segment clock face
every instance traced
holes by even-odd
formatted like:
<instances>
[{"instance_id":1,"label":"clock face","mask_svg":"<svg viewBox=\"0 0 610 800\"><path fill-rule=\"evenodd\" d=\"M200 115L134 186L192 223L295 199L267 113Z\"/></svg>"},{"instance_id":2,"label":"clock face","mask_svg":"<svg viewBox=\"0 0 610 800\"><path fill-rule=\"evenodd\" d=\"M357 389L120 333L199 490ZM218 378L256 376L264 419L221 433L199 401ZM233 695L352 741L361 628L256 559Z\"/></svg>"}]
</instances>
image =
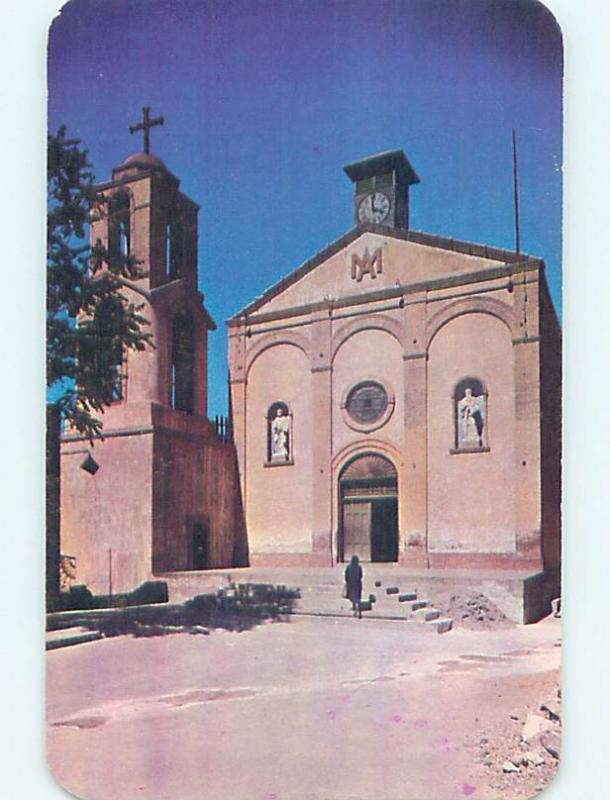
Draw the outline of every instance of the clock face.
<instances>
[{"instance_id":1,"label":"clock face","mask_svg":"<svg viewBox=\"0 0 610 800\"><path fill-rule=\"evenodd\" d=\"M390 210L390 199L384 192L372 192L365 197L360 203L358 209L358 220L361 222L367 222L380 223L384 221L388 215Z\"/></svg>"}]
</instances>

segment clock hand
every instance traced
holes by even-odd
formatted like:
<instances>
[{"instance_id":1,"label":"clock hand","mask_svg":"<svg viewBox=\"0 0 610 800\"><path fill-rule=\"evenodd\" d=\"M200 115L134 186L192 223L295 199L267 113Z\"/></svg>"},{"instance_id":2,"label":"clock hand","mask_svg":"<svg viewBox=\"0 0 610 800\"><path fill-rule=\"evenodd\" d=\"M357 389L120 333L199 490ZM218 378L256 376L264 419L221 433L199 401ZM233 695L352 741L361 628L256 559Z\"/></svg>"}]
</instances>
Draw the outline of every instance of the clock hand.
<instances>
[{"instance_id":1,"label":"clock hand","mask_svg":"<svg viewBox=\"0 0 610 800\"><path fill-rule=\"evenodd\" d=\"M377 210L375 206L374 199L374 195L371 195L371 209L372 213L376 213Z\"/></svg>"}]
</instances>

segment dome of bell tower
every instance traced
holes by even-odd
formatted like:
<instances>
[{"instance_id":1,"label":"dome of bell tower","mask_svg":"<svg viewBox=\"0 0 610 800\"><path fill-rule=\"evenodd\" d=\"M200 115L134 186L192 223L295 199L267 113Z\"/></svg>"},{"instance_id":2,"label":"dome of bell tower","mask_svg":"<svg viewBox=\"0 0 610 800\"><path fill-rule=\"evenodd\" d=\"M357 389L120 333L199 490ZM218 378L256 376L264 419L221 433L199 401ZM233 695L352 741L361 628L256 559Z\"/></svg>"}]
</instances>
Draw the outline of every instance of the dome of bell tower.
<instances>
[{"instance_id":1,"label":"dome of bell tower","mask_svg":"<svg viewBox=\"0 0 610 800\"><path fill-rule=\"evenodd\" d=\"M153 170L161 170L168 173L169 171L163 161L156 156L149 153L138 152L131 155L118 166L113 169L113 177L119 174L134 174L140 172L145 172Z\"/></svg>"}]
</instances>

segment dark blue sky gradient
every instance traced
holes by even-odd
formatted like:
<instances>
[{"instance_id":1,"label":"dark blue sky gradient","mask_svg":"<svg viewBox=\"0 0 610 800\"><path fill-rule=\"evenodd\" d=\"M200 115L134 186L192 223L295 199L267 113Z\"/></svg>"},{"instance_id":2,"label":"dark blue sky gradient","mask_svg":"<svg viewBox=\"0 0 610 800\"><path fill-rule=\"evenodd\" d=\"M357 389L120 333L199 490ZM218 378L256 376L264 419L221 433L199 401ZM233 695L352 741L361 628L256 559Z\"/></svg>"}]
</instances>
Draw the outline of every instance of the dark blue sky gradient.
<instances>
[{"instance_id":1,"label":"dark blue sky gradient","mask_svg":"<svg viewBox=\"0 0 610 800\"><path fill-rule=\"evenodd\" d=\"M520 169L522 250L545 258L552 295L559 312L561 301L562 60L560 33L550 13L540 3L509 0L310 1L76 0L66 5L52 26L49 49L49 127L54 131L62 123L87 146L98 179L108 179L113 166L141 147L141 137L130 137L128 124L139 121L143 104L165 117L165 127L152 130L152 149L181 180L181 189L200 204L200 286L220 330L210 336L210 415L226 412L226 339L224 321L263 290L352 226L352 185L341 169L346 163L384 149L403 148L422 180L411 192L411 228L508 248L514 247L511 130L517 129Z\"/></svg>"}]
</instances>

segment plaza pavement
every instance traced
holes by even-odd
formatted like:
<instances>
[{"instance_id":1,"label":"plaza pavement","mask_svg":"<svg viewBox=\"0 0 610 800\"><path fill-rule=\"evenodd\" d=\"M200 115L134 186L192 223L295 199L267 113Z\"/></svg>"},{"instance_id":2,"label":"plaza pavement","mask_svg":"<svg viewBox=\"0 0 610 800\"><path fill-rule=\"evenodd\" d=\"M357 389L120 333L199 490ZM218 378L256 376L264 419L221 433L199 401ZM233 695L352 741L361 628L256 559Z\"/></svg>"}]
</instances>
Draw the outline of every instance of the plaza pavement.
<instances>
[{"instance_id":1,"label":"plaza pavement","mask_svg":"<svg viewBox=\"0 0 610 800\"><path fill-rule=\"evenodd\" d=\"M556 683L560 657L560 620L550 618L532 626L514 626L494 631L454 630L442 636L410 622L326 617L293 616L284 621L263 623L241 633L213 629L208 636L184 633L150 638L116 637L47 653L48 763L58 782L75 795L90 800L415 800L456 800L470 794L483 800L495 800L472 743L485 732L538 705Z\"/></svg>"}]
</instances>

